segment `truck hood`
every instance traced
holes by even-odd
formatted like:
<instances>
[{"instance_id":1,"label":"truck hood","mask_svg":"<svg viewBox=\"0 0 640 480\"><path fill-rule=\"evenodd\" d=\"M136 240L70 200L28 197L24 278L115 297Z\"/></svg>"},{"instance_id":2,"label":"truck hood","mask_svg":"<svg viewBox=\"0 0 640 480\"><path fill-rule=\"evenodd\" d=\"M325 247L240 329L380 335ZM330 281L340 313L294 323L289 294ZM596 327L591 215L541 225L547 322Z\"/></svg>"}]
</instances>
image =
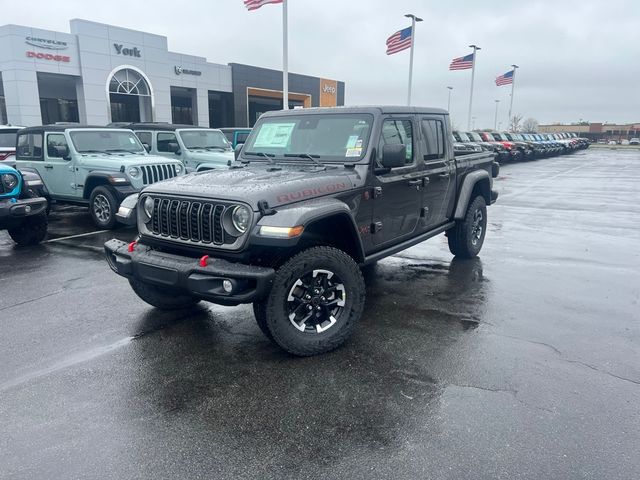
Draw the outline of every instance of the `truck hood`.
<instances>
[{"instance_id":1,"label":"truck hood","mask_svg":"<svg viewBox=\"0 0 640 480\"><path fill-rule=\"evenodd\" d=\"M274 166L256 162L246 167L223 170L210 170L181 176L146 188L143 193L174 195L180 197L195 197L249 203L254 210L258 210L258 201L266 200L271 208L350 190L364 184L367 165L358 166L354 169L336 165L328 165L326 169L311 165L301 165L279 164Z\"/></svg>"},{"instance_id":2,"label":"truck hood","mask_svg":"<svg viewBox=\"0 0 640 480\"><path fill-rule=\"evenodd\" d=\"M211 162L214 163L222 163L226 164L230 160L232 163L234 160L234 151L196 150L189 150L189 158L196 160L203 163Z\"/></svg>"},{"instance_id":3,"label":"truck hood","mask_svg":"<svg viewBox=\"0 0 640 480\"><path fill-rule=\"evenodd\" d=\"M119 154L114 154L110 156L106 156L103 154L90 154L82 158L82 165L85 167L103 170L118 171L122 166L126 167L135 166L165 164L183 164L178 160L174 160L159 156L151 155Z\"/></svg>"}]
</instances>

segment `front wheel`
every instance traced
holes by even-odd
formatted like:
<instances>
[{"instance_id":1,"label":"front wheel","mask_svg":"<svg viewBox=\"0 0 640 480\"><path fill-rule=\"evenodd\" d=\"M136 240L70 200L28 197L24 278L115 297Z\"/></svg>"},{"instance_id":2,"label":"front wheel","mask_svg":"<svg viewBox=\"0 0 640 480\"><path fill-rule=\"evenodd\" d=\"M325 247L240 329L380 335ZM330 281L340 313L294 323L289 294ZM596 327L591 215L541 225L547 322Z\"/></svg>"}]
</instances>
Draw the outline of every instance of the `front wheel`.
<instances>
[{"instance_id":1,"label":"front wheel","mask_svg":"<svg viewBox=\"0 0 640 480\"><path fill-rule=\"evenodd\" d=\"M472 258L478 255L482 247L486 232L487 222L487 218L486 203L483 197L479 195L473 199L468 206L464 218L457 221L455 226L447 232L448 243L451 253L458 257L467 258Z\"/></svg>"},{"instance_id":2,"label":"front wheel","mask_svg":"<svg viewBox=\"0 0 640 480\"><path fill-rule=\"evenodd\" d=\"M90 213L95 224L102 229L113 229L116 224L116 214L118 207L118 203L114 194L110 188L105 186L97 186L92 192L90 196L90 204L89 202Z\"/></svg>"},{"instance_id":3,"label":"front wheel","mask_svg":"<svg viewBox=\"0 0 640 480\"><path fill-rule=\"evenodd\" d=\"M26 246L35 245L43 241L47 234L47 228L48 224L45 212L32 217L28 217L16 227L8 229L8 232L13 241L20 246Z\"/></svg>"},{"instance_id":4,"label":"front wheel","mask_svg":"<svg viewBox=\"0 0 640 480\"><path fill-rule=\"evenodd\" d=\"M266 326L277 344L289 353L300 356L309 356L328 352L342 345L350 336L363 311L366 292L363 278L358 266L352 258L341 250L330 247L314 247L303 251L290 259L277 271L273 286L266 303Z\"/></svg>"}]
</instances>

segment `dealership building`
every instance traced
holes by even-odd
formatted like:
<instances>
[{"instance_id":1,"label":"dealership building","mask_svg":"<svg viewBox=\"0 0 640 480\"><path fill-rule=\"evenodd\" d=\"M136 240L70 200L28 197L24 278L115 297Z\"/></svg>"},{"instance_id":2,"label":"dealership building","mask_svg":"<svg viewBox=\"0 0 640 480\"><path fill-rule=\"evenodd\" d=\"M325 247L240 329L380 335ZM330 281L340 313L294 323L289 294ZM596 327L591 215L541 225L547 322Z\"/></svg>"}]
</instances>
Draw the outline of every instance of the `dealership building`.
<instances>
[{"instance_id":1,"label":"dealership building","mask_svg":"<svg viewBox=\"0 0 640 480\"><path fill-rule=\"evenodd\" d=\"M215 127L252 126L263 112L282 109L282 71L234 63L225 65L208 62L207 58L168 51L167 37L74 18L70 22L70 33L59 32L15 25L0 26L0 124L8 123L26 126L63 122L104 125L114 122L133 122L146 121L180 123ZM341 81L289 73L289 108L344 105L345 84Z\"/></svg>"}]
</instances>

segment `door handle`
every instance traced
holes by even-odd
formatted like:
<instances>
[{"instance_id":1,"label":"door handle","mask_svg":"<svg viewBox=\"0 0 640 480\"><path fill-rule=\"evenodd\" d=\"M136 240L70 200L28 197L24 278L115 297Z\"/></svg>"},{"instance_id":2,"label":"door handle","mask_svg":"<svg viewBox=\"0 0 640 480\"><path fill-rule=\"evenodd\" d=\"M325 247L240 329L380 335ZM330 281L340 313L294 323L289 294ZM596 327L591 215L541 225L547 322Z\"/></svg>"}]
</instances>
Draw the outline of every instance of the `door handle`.
<instances>
[{"instance_id":1,"label":"door handle","mask_svg":"<svg viewBox=\"0 0 640 480\"><path fill-rule=\"evenodd\" d=\"M439 174L439 177L444 179L445 178L451 177L449 173L441 173L443 174Z\"/></svg>"},{"instance_id":2,"label":"door handle","mask_svg":"<svg viewBox=\"0 0 640 480\"><path fill-rule=\"evenodd\" d=\"M422 179L415 179L417 180L412 180L408 181L408 185L411 186L415 186L422 185L423 181Z\"/></svg>"},{"instance_id":3,"label":"door handle","mask_svg":"<svg viewBox=\"0 0 640 480\"><path fill-rule=\"evenodd\" d=\"M48 169L52 169L54 167L51 165L44 165L44 168Z\"/></svg>"}]
</instances>

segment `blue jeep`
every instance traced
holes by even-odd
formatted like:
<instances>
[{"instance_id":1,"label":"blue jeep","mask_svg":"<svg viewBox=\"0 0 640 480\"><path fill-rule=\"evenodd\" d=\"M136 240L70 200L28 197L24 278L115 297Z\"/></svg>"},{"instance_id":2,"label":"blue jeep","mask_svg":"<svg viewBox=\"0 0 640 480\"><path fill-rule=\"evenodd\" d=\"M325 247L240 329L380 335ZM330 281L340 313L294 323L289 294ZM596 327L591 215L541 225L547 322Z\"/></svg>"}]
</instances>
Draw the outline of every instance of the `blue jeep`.
<instances>
[{"instance_id":1,"label":"blue jeep","mask_svg":"<svg viewBox=\"0 0 640 480\"><path fill-rule=\"evenodd\" d=\"M22 174L10 166L0 164L0 230L7 230L12 239L20 246L39 244L45 237L47 232L47 218L46 214L47 202L45 198L39 197L26 185Z\"/></svg>"}]
</instances>

